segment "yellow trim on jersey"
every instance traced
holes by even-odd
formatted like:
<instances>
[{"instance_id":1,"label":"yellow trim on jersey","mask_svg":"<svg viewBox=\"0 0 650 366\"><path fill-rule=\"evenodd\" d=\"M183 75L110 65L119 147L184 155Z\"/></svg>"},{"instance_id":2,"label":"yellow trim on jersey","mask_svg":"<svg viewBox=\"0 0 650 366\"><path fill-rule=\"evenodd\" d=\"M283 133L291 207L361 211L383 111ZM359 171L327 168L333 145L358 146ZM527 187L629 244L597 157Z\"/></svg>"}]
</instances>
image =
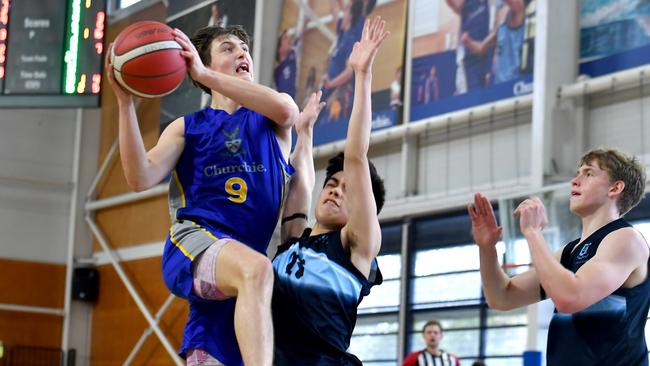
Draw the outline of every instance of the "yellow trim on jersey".
<instances>
[{"instance_id":1,"label":"yellow trim on jersey","mask_svg":"<svg viewBox=\"0 0 650 366\"><path fill-rule=\"evenodd\" d=\"M197 227L212 239L216 241L217 241L220 239L217 237L206 229L204 228L200 225L190 220L185 220L191 223Z\"/></svg>"},{"instance_id":2,"label":"yellow trim on jersey","mask_svg":"<svg viewBox=\"0 0 650 366\"><path fill-rule=\"evenodd\" d=\"M187 257L192 261L194 260L194 256L191 255L174 236L173 230L173 226L171 229L170 227L170 239L175 246Z\"/></svg>"},{"instance_id":3,"label":"yellow trim on jersey","mask_svg":"<svg viewBox=\"0 0 650 366\"><path fill-rule=\"evenodd\" d=\"M175 169L172 171L172 175L176 183L179 188L179 191L181 195L182 205L182 207L186 207L186 200L183 187L178 177L176 170Z\"/></svg>"}]
</instances>

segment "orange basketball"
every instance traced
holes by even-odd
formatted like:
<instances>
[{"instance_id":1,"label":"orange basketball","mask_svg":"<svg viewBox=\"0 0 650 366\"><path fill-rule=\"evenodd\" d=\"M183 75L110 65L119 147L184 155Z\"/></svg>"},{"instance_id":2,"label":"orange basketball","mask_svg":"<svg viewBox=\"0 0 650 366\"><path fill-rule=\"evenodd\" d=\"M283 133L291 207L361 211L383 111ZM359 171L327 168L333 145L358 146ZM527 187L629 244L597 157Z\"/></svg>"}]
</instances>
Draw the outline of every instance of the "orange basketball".
<instances>
[{"instance_id":1,"label":"orange basketball","mask_svg":"<svg viewBox=\"0 0 650 366\"><path fill-rule=\"evenodd\" d=\"M174 40L171 28L163 23L152 21L140 21L129 26L120 32L113 45L111 52L111 58L116 80L129 92L137 96L149 98L159 97L169 94L179 86L186 74L186 62L180 54L181 46Z\"/></svg>"}]
</instances>

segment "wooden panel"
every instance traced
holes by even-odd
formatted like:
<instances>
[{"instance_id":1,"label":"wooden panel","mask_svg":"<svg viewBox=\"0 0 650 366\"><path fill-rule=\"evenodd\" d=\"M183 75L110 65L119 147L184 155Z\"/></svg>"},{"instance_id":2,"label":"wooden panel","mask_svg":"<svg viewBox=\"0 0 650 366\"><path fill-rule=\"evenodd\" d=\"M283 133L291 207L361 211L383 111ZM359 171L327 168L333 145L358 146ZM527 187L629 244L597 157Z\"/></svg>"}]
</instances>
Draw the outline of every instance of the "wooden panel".
<instances>
[{"instance_id":1,"label":"wooden panel","mask_svg":"<svg viewBox=\"0 0 650 366\"><path fill-rule=\"evenodd\" d=\"M7 346L13 346L17 345L58 348L61 346L61 341L63 318L59 316L22 312L0 311L0 340ZM33 288L44 288L46 287L36 286Z\"/></svg>"},{"instance_id":2,"label":"wooden panel","mask_svg":"<svg viewBox=\"0 0 650 366\"><path fill-rule=\"evenodd\" d=\"M99 267L100 275L99 299L93 310L91 356L93 365L113 365L123 363L142 334L149 325L128 292L112 266L107 265ZM161 270L161 257L123 263L123 267L153 316L170 294L163 282ZM175 299L170 307L163 317L160 326L174 347L178 349L181 343L183 329L189 313L187 303L181 299ZM172 365L171 360L154 333L149 338L133 363L138 364Z\"/></svg>"},{"instance_id":3,"label":"wooden panel","mask_svg":"<svg viewBox=\"0 0 650 366\"><path fill-rule=\"evenodd\" d=\"M168 232L170 224L169 214L166 195L156 197L128 205L124 205L110 208L101 211L97 213L96 218L98 225L104 233L111 246L115 248L127 247L133 245L158 241L164 241ZM94 246L94 250L101 251L101 248L95 241Z\"/></svg>"},{"instance_id":4,"label":"wooden panel","mask_svg":"<svg viewBox=\"0 0 650 366\"><path fill-rule=\"evenodd\" d=\"M58 308L63 308L65 284L65 266L52 264L0 259L0 303L31 306ZM18 345L50 347L60 348L62 326L62 317L54 315L47 315L24 312L0 311L0 338L7 346Z\"/></svg>"},{"instance_id":5,"label":"wooden panel","mask_svg":"<svg viewBox=\"0 0 650 366\"><path fill-rule=\"evenodd\" d=\"M65 287L65 266L52 264L23 261L0 259L0 303L45 307L62 308L63 304Z\"/></svg>"}]
</instances>

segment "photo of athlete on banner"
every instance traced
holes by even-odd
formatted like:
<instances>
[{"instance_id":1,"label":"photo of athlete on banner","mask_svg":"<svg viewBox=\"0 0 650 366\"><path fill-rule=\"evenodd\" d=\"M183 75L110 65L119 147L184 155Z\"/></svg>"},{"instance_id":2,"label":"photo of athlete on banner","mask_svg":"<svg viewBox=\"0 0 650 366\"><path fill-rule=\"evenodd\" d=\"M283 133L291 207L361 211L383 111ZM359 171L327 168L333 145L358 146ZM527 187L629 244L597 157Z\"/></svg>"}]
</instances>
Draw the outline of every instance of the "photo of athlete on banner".
<instances>
[{"instance_id":1,"label":"photo of athlete on banner","mask_svg":"<svg viewBox=\"0 0 650 366\"><path fill-rule=\"evenodd\" d=\"M416 120L502 99L532 92L535 16L535 0L413 0L414 15L412 59L413 65L411 89L411 120Z\"/></svg>"},{"instance_id":2,"label":"photo of athlete on banner","mask_svg":"<svg viewBox=\"0 0 650 366\"><path fill-rule=\"evenodd\" d=\"M365 20L378 15L387 21L386 28L392 35L383 47L386 51L379 54L373 79L372 94L373 108L372 121L373 131L400 123L402 102L402 75L406 18L406 0L331 0L327 1L305 0L286 0L280 25L274 73L275 88L292 96L301 108L312 93L320 89L323 93L322 99L328 103L320 115L314 130L314 145L345 139L354 93L354 74L347 61L353 46L360 38Z\"/></svg>"}]
</instances>

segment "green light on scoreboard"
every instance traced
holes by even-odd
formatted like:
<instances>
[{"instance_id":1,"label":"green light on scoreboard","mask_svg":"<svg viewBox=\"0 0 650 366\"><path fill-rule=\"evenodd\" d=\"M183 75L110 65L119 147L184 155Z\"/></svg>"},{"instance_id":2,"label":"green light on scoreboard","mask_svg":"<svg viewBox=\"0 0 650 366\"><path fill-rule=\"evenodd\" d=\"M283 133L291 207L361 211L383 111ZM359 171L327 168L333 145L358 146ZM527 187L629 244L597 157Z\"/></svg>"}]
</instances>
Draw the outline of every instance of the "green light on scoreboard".
<instances>
[{"instance_id":1,"label":"green light on scoreboard","mask_svg":"<svg viewBox=\"0 0 650 366\"><path fill-rule=\"evenodd\" d=\"M64 90L66 94L74 94L76 91L76 76L78 60L80 30L81 8L81 0L73 0L71 6L69 14L71 14L70 21L68 25L68 32L65 32L69 37L66 43L67 47L64 56L65 67L64 70Z\"/></svg>"}]
</instances>

